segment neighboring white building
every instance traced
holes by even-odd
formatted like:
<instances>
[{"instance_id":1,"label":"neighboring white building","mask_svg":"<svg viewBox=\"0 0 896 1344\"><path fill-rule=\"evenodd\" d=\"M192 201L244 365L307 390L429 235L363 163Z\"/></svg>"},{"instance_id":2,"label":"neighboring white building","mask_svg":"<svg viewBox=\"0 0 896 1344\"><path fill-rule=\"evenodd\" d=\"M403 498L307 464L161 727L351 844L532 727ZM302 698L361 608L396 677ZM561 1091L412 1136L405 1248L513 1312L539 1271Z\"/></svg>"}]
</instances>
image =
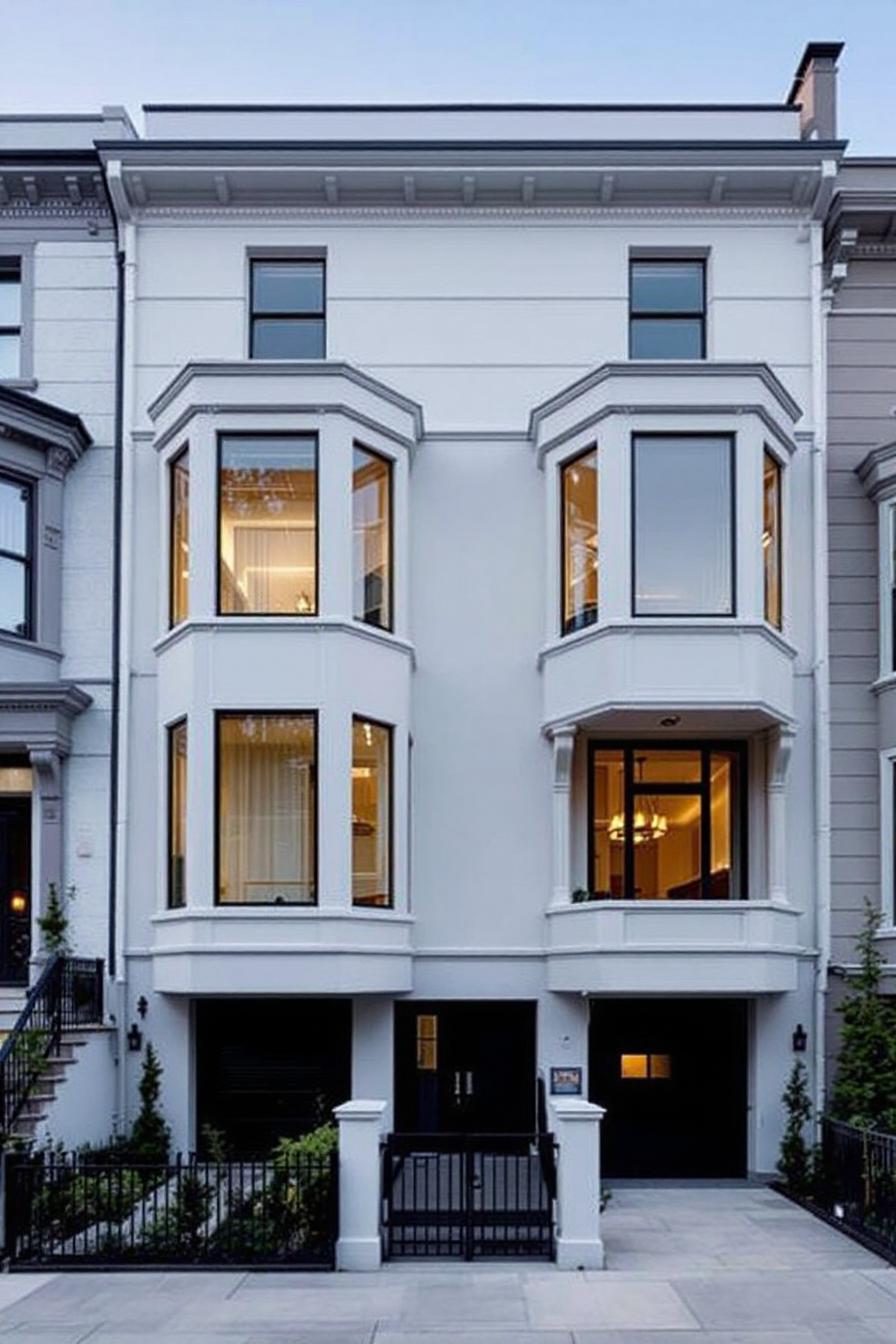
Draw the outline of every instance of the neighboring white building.
<instances>
[{"instance_id":1,"label":"neighboring white building","mask_svg":"<svg viewBox=\"0 0 896 1344\"><path fill-rule=\"evenodd\" d=\"M140 1059L125 1034L152 1039L164 1064L164 1103L177 1147L194 1148L209 1124L246 1152L314 1122L345 1097L386 1099L395 1130L533 1131L539 1090L580 1091L607 1106L603 1155L607 1175L733 1176L773 1170L783 1123L780 1096L799 1045L821 1093L828 933L829 819L823 225L841 154L833 119L834 46L809 47L786 105L736 107L147 107L144 139L123 128L96 137L121 255L120 612L114 676L117 705L110 968L118 1044L116 1124L133 1114ZM82 413L93 442L77 472L112 441L112 384L89 405L41 380L37 392ZM82 506L85 551L107 567L112 556L110 499ZM98 706L110 692L108 638L96 663L62 664ZM88 885L74 804L67 832L71 881ZM94 887L78 911L86 942L107 920ZM106 276L115 302L114 244L104 232ZM90 595L113 611L106 567Z\"/></svg>"}]
</instances>

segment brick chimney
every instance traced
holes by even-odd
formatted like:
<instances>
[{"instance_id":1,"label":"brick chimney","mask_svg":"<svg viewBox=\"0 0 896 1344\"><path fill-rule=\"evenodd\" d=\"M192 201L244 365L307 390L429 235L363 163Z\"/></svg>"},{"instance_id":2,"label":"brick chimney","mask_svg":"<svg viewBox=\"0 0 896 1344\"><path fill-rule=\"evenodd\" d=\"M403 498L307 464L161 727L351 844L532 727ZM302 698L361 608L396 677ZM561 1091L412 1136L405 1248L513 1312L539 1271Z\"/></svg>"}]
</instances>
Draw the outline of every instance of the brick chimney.
<instances>
[{"instance_id":1,"label":"brick chimney","mask_svg":"<svg viewBox=\"0 0 896 1344\"><path fill-rule=\"evenodd\" d=\"M812 42L807 45L799 63L787 100L790 105L799 106L801 135L803 139L834 140L837 135L837 110L836 105L837 61L843 49L844 43L826 43Z\"/></svg>"}]
</instances>

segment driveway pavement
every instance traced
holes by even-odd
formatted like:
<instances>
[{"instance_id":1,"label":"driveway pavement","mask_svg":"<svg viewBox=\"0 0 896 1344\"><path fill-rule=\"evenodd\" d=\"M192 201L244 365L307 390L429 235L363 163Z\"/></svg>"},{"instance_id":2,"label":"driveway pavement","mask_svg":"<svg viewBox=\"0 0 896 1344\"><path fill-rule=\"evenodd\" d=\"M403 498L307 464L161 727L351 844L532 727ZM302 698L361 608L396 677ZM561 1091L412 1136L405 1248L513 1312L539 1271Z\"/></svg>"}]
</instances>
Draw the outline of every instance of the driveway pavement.
<instances>
[{"instance_id":1,"label":"driveway pavement","mask_svg":"<svg viewBox=\"0 0 896 1344\"><path fill-rule=\"evenodd\" d=\"M543 1264L392 1264L376 1275L221 1273L13 1275L0 1277L0 1344L234 1344L878 1344L896 1341L896 1270L768 1190L741 1186L729 1188L628 1188L616 1190L604 1223L609 1264L606 1272L560 1272Z\"/></svg>"}]
</instances>

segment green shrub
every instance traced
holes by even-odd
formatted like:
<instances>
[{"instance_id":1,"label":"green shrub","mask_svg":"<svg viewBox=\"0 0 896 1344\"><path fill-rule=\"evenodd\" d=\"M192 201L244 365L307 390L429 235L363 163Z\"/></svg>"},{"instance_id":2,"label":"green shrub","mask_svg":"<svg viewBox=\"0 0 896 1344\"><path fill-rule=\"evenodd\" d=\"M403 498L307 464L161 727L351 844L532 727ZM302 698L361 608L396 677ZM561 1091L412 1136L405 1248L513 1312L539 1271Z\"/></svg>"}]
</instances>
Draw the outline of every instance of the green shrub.
<instances>
[{"instance_id":1,"label":"green shrub","mask_svg":"<svg viewBox=\"0 0 896 1344\"><path fill-rule=\"evenodd\" d=\"M162 1067L154 1047L148 1042L146 1046L139 1089L141 1107L134 1124L131 1136L127 1144L130 1160L138 1164L164 1164L168 1162L170 1143L170 1131L158 1105L161 1088Z\"/></svg>"},{"instance_id":2,"label":"green shrub","mask_svg":"<svg viewBox=\"0 0 896 1344\"><path fill-rule=\"evenodd\" d=\"M831 1117L859 1127L896 1132L896 1008L881 992L883 958L875 938L883 917L866 899L864 924L857 940L859 970L847 979L849 992L838 1008L843 1020L842 1039L830 1101Z\"/></svg>"},{"instance_id":3,"label":"green shrub","mask_svg":"<svg viewBox=\"0 0 896 1344\"><path fill-rule=\"evenodd\" d=\"M788 1191L796 1195L805 1195L810 1192L813 1182L813 1149L806 1143L805 1129L812 1117L812 1106L808 1089L808 1076L804 1064L798 1060L794 1064L782 1098L787 1115L787 1121L782 1141L777 1168Z\"/></svg>"}]
</instances>

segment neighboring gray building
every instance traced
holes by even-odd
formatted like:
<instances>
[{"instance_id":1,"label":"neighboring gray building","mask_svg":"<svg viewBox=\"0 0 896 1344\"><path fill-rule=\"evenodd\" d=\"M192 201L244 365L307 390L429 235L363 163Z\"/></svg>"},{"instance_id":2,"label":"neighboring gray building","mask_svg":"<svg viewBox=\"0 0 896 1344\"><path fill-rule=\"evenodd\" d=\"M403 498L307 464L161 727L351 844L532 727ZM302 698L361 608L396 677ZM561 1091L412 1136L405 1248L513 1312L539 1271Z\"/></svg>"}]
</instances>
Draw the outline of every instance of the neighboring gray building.
<instances>
[{"instance_id":1,"label":"neighboring gray building","mask_svg":"<svg viewBox=\"0 0 896 1344\"><path fill-rule=\"evenodd\" d=\"M856 962L855 942L866 898L883 911L881 942L891 987L896 990L896 911L894 907L894 771L896 767L896 632L893 618L896 587L896 232L896 159L852 158L842 163L828 221L827 253L830 289L828 329L829 395L828 443L830 604L832 864L830 1047L837 1046L836 1006L842 995L842 971Z\"/></svg>"}]
</instances>

